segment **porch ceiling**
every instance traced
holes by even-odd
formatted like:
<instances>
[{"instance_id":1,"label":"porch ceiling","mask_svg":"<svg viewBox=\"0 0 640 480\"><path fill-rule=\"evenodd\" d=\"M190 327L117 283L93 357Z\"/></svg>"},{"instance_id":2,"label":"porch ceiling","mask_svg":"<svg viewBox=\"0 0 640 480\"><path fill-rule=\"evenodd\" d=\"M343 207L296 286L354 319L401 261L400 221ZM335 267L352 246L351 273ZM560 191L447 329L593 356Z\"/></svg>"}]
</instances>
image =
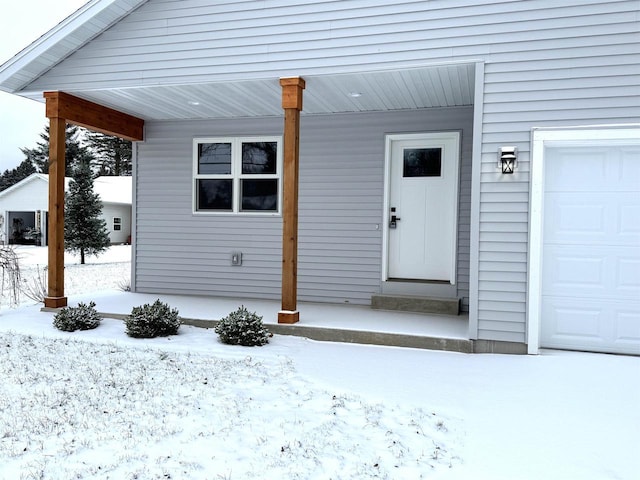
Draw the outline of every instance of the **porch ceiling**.
<instances>
[{"instance_id":1,"label":"porch ceiling","mask_svg":"<svg viewBox=\"0 0 640 480\"><path fill-rule=\"evenodd\" d=\"M317 114L395 110L473 105L475 64L449 64L387 71L366 72L331 75L301 75L306 81L303 114ZM92 90L73 90L68 93L146 120L163 120L274 116L282 116L281 89L277 78L204 84L149 86Z\"/></svg>"}]
</instances>

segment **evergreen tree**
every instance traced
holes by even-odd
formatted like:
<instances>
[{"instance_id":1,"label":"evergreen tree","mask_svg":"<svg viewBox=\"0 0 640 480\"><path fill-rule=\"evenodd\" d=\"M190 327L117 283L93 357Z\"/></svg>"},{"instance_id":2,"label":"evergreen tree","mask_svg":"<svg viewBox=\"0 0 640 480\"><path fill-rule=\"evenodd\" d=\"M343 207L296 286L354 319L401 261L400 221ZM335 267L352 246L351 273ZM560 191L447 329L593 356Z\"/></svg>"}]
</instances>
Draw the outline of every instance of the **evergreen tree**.
<instances>
[{"instance_id":1,"label":"evergreen tree","mask_svg":"<svg viewBox=\"0 0 640 480\"><path fill-rule=\"evenodd\" d=\"M92 162L94 158L91 152L86 146L82 145L81 140L82 134L86 131L78 126L67 124L65 131L65 176L72 177L76 166L84 162L88 163ZM48 174L49 166L49 155L50 133L49 126L46 126L44 132L40 134L41 141L37 143L37 147L33 148L22 148L21 150L39 173L43 173Z\"/></svg>"},{"instance_id":2,"label":"evergreen tree","mask_svg":"<svg viewBox=\"0 0 640 480\"><path fill-rule=\"evenodd\" d=\"M131 162L132 156L132 142L130 141L96 132L87 132L87 142L91 149L95 152L99 175L114 176L129 176L132 172L132 166Z\"/></svg>"},{"instance_id":3,"label":"evergreen tree","mask_svg":"<svg viewBox=\"0 0 640 480\"><path fill-rule=\"evenodd\" d=\"M109 248L110 242L106 222L101 218L102 204L98 194L93 192L93 179L89 162L81 162L76 169L75 174L69 186L69 191L66 196L65 207L64 242L66 251L74 253L80 252L81 264L85 264L85 255L97 255Z\"/></svg>"},{"instance_id":4,"label":"evergreen tree","mask_svg":"<svg viewBox=\"0 0 640 480\"><path fill-rule=\"evenodd\" d=\"M0 175L0 192L19 182L30 175L37 172L32 163L26 158L19 166L11 170L7 169L5 172Z\"/></svg>"}]
</instances>

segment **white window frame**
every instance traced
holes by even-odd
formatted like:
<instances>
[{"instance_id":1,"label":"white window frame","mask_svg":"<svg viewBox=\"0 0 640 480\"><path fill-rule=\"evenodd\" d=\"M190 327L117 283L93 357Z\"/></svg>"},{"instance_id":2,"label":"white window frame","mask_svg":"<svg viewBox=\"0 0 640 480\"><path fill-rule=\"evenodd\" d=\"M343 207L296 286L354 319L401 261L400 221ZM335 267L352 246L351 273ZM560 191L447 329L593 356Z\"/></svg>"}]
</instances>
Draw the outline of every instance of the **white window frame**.
<instances>
[{"instance_id":1,"label":"white window frame","mask_svg":"<svg viewBox=\"0 0 640 480\"><path fill-rule=\"evenodd\" d=\"M121 231L122 229L122 217L113 217L113 223L112 221L113 231Z\"/></svg>"},{"instance_id":2,"label":"white window frame","mask_svg":"<svg viewBox=\"0 0 640 480\"><path fill-rule=\"evenodd\" d=\"M233 137L199 137L193 139L192 186L192 210L195 215L228 215L251 216L282 216L282 148L282 136L235 136ZM277 211L241 211L241 183L243 179L265 180L276 179L278 194ZM242 174L242 144L253 142L277 142L276 174ZM216 210L198 210L197 200L198 190L198 180L205 179L232 179L232 211ZM198 145L204 143L231 143L231 174L198 174Z\"/></svg>"}]
</instances>

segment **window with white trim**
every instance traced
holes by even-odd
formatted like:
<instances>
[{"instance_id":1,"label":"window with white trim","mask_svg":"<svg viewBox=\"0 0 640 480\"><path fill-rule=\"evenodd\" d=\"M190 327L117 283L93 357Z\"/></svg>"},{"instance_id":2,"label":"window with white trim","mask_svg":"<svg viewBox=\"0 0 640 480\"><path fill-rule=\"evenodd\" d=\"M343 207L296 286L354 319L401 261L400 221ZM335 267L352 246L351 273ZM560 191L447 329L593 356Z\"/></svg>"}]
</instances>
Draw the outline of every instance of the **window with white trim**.
<instances>
[{"instance_id":1,"label":"window with white trim","mask_svg":"<svg viewBox=\"0 0 640 480\"><path fill-rule=\"evenodd\" d=\"M120 231L121 229L122 221L121 217L113 217L113 230L116 231Z\"/></svg>"},{"instance_id":2,"label":"window with white trim","mask_svg":"<svg viewBox=\"0 0 640 480\"><path fill-rule=\"evenodd\" d=\"M279 214L281 201L281 137L213 137L194 139L193 167L194 177L193 197L194 201L194 213L224 213Z\"/></svg>"}]
</instances>

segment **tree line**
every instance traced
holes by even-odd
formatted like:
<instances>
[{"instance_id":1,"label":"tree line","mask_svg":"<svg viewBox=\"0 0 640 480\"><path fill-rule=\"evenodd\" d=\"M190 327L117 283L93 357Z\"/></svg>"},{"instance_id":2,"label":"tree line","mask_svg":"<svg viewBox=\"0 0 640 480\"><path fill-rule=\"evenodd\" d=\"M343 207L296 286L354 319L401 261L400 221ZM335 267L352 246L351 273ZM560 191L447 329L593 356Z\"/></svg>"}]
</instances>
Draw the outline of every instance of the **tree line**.
<instances>
[{"instance_id":1,"label":"tree line","mask_svg":"<svg viewBox=\"0 0 640 480\"><path fill-rule=\"evenodd\" d=\"M76 169L81 165L88 165L94 176L127 176L131 174L132 143L129 141L95 132L90 132L80 127L67 124L65 134L66 139L65 162L65 176L73 177ZM49 129L48 125L40 135L40 141L32 148L20 148L25 158L17 167L5 170L0 176L0 191L4 190L17 183L34 173L48 173L49 163Z\"/></svg>"}]
</instances>

